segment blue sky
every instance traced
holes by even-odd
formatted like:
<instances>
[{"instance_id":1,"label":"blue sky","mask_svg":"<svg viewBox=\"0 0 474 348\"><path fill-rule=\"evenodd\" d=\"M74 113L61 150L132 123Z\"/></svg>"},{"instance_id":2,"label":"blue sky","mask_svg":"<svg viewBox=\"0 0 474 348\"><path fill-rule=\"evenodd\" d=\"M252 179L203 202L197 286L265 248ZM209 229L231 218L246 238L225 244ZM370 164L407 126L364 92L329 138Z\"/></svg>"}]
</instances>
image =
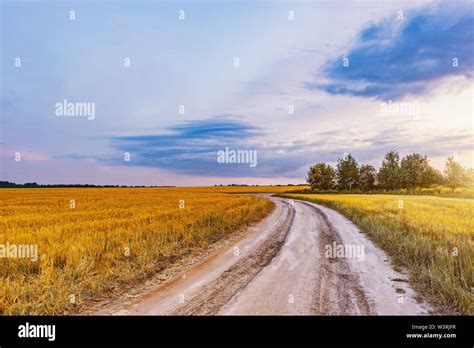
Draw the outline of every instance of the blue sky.
<instances>
[{"instance_id":1,"label":"blue sky","mask_svg":"<svg viewBox=\"0 0 474 348\"><path fill-rule=\"evenodd\" d=\"M0 179L18 182L160 185L198 185L240 183L254 184L303 183L309 165L319 161L333 162L350 152L360 161L378 166L385 152L395 148L403 154L415 152L426 153L435 167L442 169L444 158L454 153L464 166L473 166L473 120L474 18L473 3L466 1L435 2L431 1L198 1L1 1L2 10ZM216 163L216 152L225 148L258 151L258 165L254 168L244 164ZM56 117L55 104L63 101L95 103L96 114L93 120L82 117ZM420 112L415 115L395 114L381 115L381 104L390 102L417 105ZM16 152L21 153L21 162L14 161ZM15 58L21 58L21 67L15 67ZM185 20L179 20L180 10L185 11ZM75 11L76 20L70 20L70 10ZM130 67L123 66L125 58L130 58ZM130 153L130 161L124 161L124 153ZM289 21L289 11L294 11L294 19ZM234 58L239 58L239 67L234 66ZM348 58L348 66L343 65L343 58Z\"/></svg>"}]
</instances>

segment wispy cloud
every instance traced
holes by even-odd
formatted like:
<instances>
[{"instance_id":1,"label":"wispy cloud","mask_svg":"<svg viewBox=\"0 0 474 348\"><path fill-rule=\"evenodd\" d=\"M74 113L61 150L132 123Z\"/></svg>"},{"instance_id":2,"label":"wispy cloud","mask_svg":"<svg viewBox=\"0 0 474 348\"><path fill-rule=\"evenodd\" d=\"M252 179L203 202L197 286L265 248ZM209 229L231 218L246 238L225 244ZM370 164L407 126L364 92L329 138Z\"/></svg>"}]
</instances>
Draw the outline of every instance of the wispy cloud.
<instances>
[{"instance_id":1,"label":"wispy cloud","mask_svg":"<svg viewBox=\"0 0 474 348\"><path fill-rule=\"evenodd\" d=\"M461 75L467 78L472 78L474 74L474 13L472 3L459 2L437 4L405 13L400 21L396 16L368 26L360 32L357 44L344 55L329 61L322 67L321 73L328 81L324 83L306 82L306 88L323 90L330 94L337 94L367 97L374 97L378 99L398 99L408 95L417 95L425 93L438 81L444 77L455 75ZM349 66L343 66L343 57L349 58ZM458 66L453 66L453 59L457 59Z\"/></svg>"},{"instance_id":2,"label":"wispy cloud","mask_svg":"<svg viewBox=\"0 0 474 348\"><path fill-rule=\"evenodd\" d=\"M119 164L149 167L156 167L175 172L194 175L221 176L242 176L255 174L255 170L244 164L236 164L228 165L217 163L217 152L227 147L236 150L258 150L259 138L264 134L264 130L243 121L238 117L230 115L226 115L202 120L184 122L177 125L166 128L164 134L122 136L118 136L110 138L113 148L118 151L131 153L131 162L125 163L121 160L111 160L115 164Z\"/></svg>"},{"instance_id":3,"label":"wispy cloud","mask_svg":"<svg viewBox=\"0 0 474 348\"><path fill-rule=\"evenodd\" d=\"M309 165L319 161L334 162L345 153L353 153L360 162L377 164L387 151L395 149L403 154L415 152L426 154L430 157L446 156L454 152L470 151L472 135L468 131L448 130L443 134L433 131L418 132L402 127L361 132L357 130L331 130L314 133L309 138L284 141L274 140L266 130L251 125L238 118L227 116L195 121L189 121L167 128L163 134L119 136L109 137L115 153L106 155L88 155L73 153L65 157L72 159L92 159L107 165L157 168L171 172L194 176L217 177L278 177L303 178ZM256 150L258 154L258 165L254 169L247 164L222 164L217 162L217 151L226 147L237 150ZM131 158L129 162L123 160L124 152L130 153ZM432 144L437 144L433 150Z\"/></svg>"},{"instance_id":4,"label":"wispy cloud","mask_svg":"<svg viewBox=\"0 0 474 348\"><path fill-rule=\"evenodd\" d=\"M184 22L177 19L175 5L167 2L147 3L132 10L126 2L112 6L107 2L73 2L79 21L69 21L65 15L70 9L52 2L7 1L3 7L2 38L2 83L4 87L0 96L0 108L2 112L1 148L8 152L0 153L3 176L12 181L125 183L212 184L221 182L271 183L286 183L286 179L304 180L309 165L319 161L334 162L346 152L352 152L359 161L377 165L386 151L396 149L404 153L416 151L441 158L458 151L462 165L472 165L472 87L474 42L472 1L443 1L420 0L395 4L391 1L347 1L341 2L305 1L294 4L295 21L287 21L287 4L278 2L267 3L236 1L234 6L203 6L202 1L187 5L188 18ZM429 98L415 100L423 109L419 120L382 116L379 99L403 99L410 94L417 96L429 91ZM64 99L97 103L97 117L93 120L55 117L54 104ZM217 163L217 151L227 148L238 150L257 150L258 165ZM26 153L27 148L48 156L48 160ZM16 163L11 155L22 151L22 163ZM404 20L396 21L397 9L404 9ZM240 68L233 67L233 57L240 57ZM342 59L349 57L349 68L342 68ZM21 68L15 66L14 57L22 57ZM131 67L124 67L124 57L131 57ZM179 114L179 105L186 105L186 115ZM452 58L458 58L459 67L452 67ZM130 153L130 162L124 161L124 152Z\"/></svg>"}]
</instances>

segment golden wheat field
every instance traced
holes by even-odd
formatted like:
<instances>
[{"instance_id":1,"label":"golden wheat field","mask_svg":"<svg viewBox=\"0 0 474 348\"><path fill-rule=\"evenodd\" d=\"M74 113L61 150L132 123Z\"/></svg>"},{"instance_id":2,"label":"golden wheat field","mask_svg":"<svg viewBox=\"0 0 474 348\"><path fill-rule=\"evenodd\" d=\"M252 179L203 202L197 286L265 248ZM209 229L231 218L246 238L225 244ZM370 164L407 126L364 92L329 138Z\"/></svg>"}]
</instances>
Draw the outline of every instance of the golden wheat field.
<instances>
[{"instance_id":1,"label":"golden wheat field","mask_svg":"<svg viewBox=\"0 0 474 348\"><path fill-rule=\"evenodd\" d=\"M400 195L299 194L284 193L294 189L298 191L307 187L218 186L185 188L62 188L0 189L0 245L38 245L38 260L0 257L0 315L27 314L57 314L78 313L92 301L107 293L119 293L124 286L142 281L174 264L186 256L206 249L213 243L267 216L273 210L273 203L265 198L238 194L267 192L320 203L340 211L357 224L377 244L391 255L396 265L409 267L412 285L447 312L474 314L473 282L474 236L474 200L470 199Z\"/></svg>"},{"instance_id":2,"label":"golden wheat field","mask_svg":"<svg viewBox=\"0 0 474 348\"><path fill-rule=\"evenodd\" d=\"M165 268L183 256L203 248L235 231L264 218L274 207L270 200L258 197L220 193L218 188L36 188L32 189L0 189L0 245L37 245L39 258L35 263L32 259L0 258L0 314L6 315L75 313L83 304L101 294L119 288L123 284L144 279Z\"/></svg>"},{"instance_id":3,"label":"golden wheat field","mask_svg":"<svg viewBox=\"0 0 474 348\"><path fill-rule=\"evenodd\" d=\"M361 227L376 244L389 253L397 264L407 266L414 286L448 312L474 314L474 200L467 199L421 196L326 194L289 194L284 196L308 200L331 207L341 212Z\"/></svg>"}]
</instances>

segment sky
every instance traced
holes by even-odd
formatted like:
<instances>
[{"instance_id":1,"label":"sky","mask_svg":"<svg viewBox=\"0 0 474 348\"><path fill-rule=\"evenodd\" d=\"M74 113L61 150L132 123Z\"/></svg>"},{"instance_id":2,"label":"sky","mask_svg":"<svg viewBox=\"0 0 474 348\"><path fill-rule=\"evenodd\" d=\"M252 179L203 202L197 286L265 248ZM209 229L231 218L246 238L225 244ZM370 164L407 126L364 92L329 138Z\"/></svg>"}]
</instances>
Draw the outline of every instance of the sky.
<instances>
[{"instance_id":1,"label":"sky","mask_svg":"<svg viewBox=\"0 0 474 348\"><path fill-rule=\"evenodd\" d=\"M397 150L402 156L415 152L427 155L432 165L441 170L447 157L453 155L465 167L474 167L474 79L474 3L470 1L224 1L23 1L1 0L0 179L19 183L143 185L292 184L304 183L309 166L322 161L334 164L349 152L360 162L379 167L386 151ZM217 160L219 152L224 150L256 155L257 163L234 163L230 157L223 163Z\"/></svg>"}]
</instances>

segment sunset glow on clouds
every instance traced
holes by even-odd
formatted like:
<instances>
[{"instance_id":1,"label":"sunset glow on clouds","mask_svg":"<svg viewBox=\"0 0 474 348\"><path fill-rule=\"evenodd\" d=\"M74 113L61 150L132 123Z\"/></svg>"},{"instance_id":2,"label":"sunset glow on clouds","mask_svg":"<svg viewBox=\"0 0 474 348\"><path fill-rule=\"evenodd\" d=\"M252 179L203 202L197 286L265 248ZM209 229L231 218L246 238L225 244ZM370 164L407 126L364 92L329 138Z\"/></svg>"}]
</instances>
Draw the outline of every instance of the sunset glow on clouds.
<instances>
[{"instance_id":1,"label":"sunset glow on clouds","mask_svg":"<svg viewBox=\"0 0 474 348\"><path fill-rule=\"evenodd\" d=\"M445 158L454 153L464 166L474 166L473 143L474 14L472 2L377 2L317 1L297 3L285 2L141 2L139 6L132 1L116 3L86 2L50 2L44 3L4 1L2 7L1 179L18 182L175 185L303 183L309 165L319 161L334 162L345 153L352 153L358 161L379 166L384 153L395 148L403 155L414 152L426 154L437 168L442 169ZM258 166L224 165L216 161L216 152L226 148L258 151ZM95 117L56 117L55 105L64 101L95 103ZM384 102L416 106L416 115L381 113ZM26 153L20 163L14 161L15 152ZM75 9L76 20L69 20L70 9ZM185 20L179 20L179 11L185 9ZM289 21L289 10L294 11L294 19ZM21 67L14 66L18 56L21 60ZM124 153L129 153L130 161L124 161Z\"/></svg>"}]
</instances>

